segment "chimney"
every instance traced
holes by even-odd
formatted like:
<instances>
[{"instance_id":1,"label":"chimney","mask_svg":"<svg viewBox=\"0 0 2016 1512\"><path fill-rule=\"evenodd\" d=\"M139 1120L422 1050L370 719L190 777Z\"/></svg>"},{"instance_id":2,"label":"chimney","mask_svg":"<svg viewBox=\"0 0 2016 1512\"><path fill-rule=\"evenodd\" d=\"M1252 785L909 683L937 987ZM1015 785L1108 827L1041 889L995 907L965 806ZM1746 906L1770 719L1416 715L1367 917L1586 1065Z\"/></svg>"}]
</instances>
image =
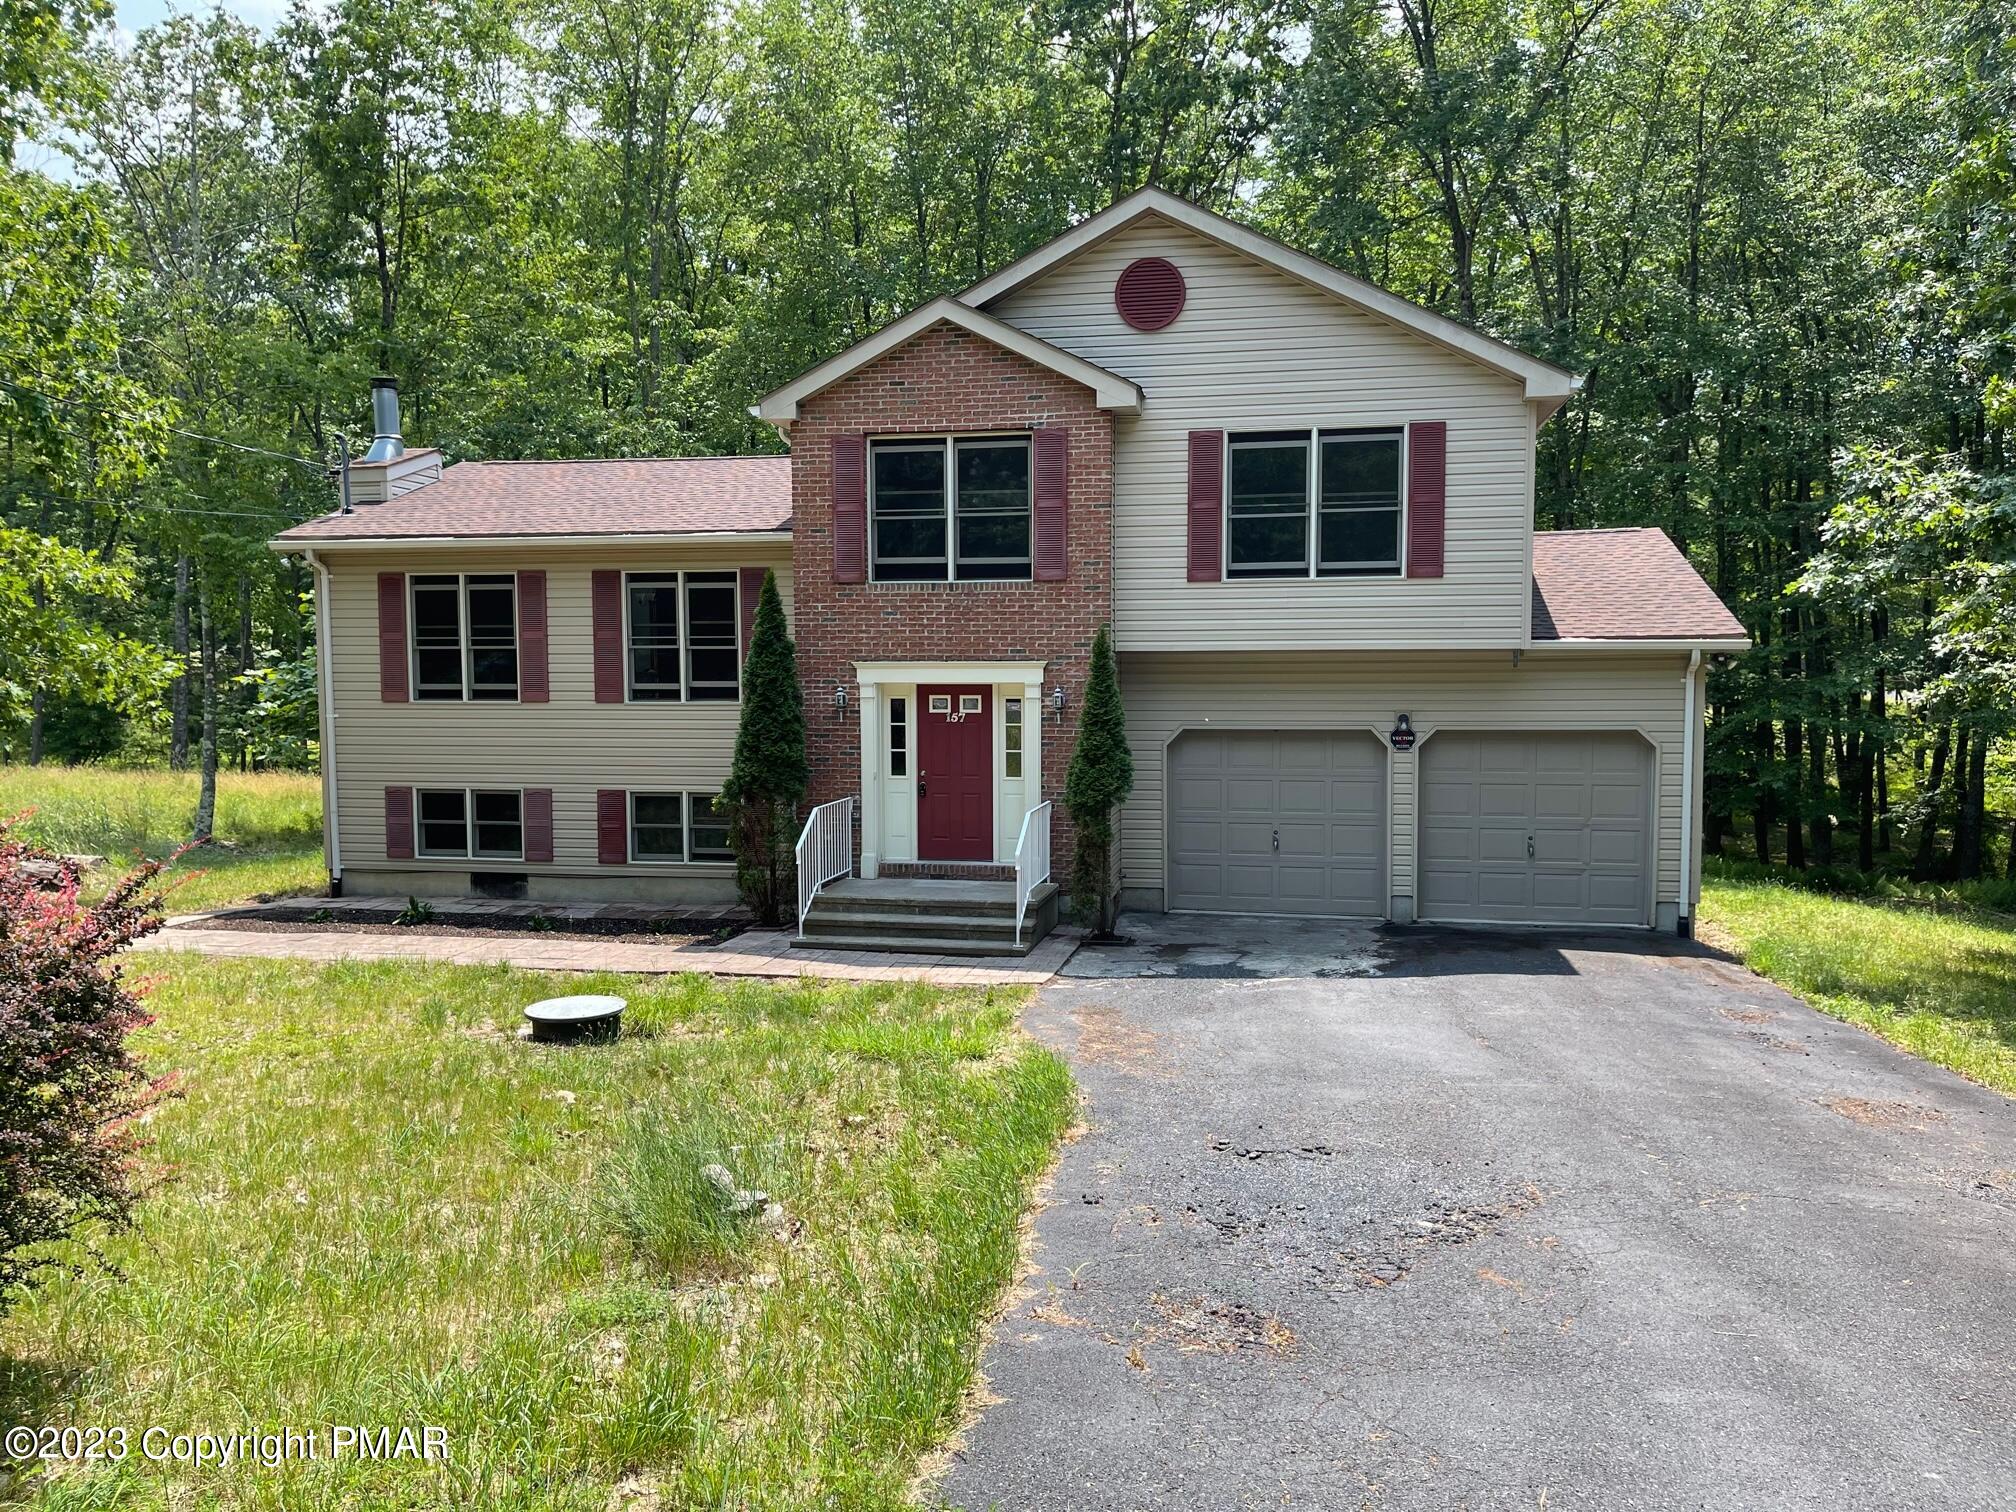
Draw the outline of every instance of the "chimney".
<instances>
[{"instance_id":1,"label":"chimney","mask_svg":"<svg viewBox=\"0 0 2016 1512\"><path fill-rule=\"evenodd\" d=\"M397 379L388 375L378 375L371 380L372 402L375 435L372 444L362 460L366 462L383 462L403 455L405 450L401 433Z\"/></svg>"}]
</instances>

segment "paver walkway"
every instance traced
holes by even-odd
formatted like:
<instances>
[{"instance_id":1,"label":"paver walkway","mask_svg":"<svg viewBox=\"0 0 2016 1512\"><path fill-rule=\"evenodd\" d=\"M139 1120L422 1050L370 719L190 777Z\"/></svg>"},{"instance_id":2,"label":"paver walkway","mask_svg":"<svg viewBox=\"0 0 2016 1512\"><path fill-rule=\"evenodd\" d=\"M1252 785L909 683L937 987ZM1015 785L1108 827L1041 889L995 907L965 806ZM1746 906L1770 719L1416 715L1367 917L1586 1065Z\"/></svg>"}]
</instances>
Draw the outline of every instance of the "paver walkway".
<instances>
[{"instance_id":1,"label":"paver walkway","mask_svg":"<svg viewBox=\"0 0 2016 1512\"><path fill-rule=\"evenodd\" d=\"M630 939L559 940L528 932L520 936L458 936L310 930L262 931L201 927L206 915L190 915L140 942L134 949L182 951L245 958L292 958L318 962L405 959L468 965L499 964L542 970L654 973L700 972L717 975L792 978L801 976L860 981L920 979L941 986L1038 985L1050 979L1078 947L1077 932L1055 931L1024 957L960 957L792 949L786 930L749 930L719 945L650 942Z\"/></svg>"}]
</instances>

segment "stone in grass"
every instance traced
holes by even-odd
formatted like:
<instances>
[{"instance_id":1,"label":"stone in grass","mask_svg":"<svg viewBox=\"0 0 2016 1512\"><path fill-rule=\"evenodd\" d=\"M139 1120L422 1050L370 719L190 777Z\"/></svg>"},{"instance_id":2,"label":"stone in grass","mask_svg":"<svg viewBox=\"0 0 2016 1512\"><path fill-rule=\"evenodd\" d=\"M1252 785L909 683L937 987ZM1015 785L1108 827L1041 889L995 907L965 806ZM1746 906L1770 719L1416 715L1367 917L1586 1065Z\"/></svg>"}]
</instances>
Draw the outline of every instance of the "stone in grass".
<instances>
[{"instance_id":1,"label":"stone in grass","mask_svg":"<svg viewBox=\"0 0 2016 1512\"><path fill-rule=\"evenodd\" d=\"M702 1168L701 1175L714 1188L730 1211L737 1216L745 1216L763 1209L769 1204L768 1194L760 1190L738 1188L733 1175L720 1163L710 1163Z\"/></svg>"}]
</instances>

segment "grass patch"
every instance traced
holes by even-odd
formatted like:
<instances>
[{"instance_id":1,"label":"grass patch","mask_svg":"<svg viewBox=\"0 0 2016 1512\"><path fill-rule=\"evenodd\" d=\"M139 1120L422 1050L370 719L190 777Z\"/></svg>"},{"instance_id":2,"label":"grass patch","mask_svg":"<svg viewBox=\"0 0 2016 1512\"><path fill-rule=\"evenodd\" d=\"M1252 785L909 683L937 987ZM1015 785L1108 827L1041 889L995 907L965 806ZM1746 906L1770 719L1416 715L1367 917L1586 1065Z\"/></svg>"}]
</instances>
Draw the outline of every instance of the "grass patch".
<instances>
[{"instance_id":1,"label":"grass patch","mask_svg":"<svg viewBox=\"0 0 2016 1512\"><path fill-rule=\"evenodd\" d=\"M1711 868L1703 883L1703 939L1733 951L1749 966L1830 1014L1869 1029L1902 1048L2002 1092L2016 1094L2016 917L1966 907L1962 898L1890 896L1878 890L1861 897L1834 896L1723 866Z\"/></svg>"},{"instance_id":2,"label":"grass patch","mask_svg":"<svg viewBox=\"0 0 2016 1512\"><path fill-rule=\"evenodd\" d=\"M279 1468L92 1467L17 1488L33 1507L606 1508L615 1482L637 1474L671 1506L900 1506L918 1458L953 1426L975 1367L983 1324L1014 1271L1020 1213L1072 1108L1068 1073L1014 1027L1019 995L910 985L797 985L597 976L578 985L631 998L624 1039L609 1047L536 1047L514 1038L517 1008L554 988L541 974L408 963L331 964L178 958L151 960L159 1022L142 1037L150 1065L183 1071L187 1095L154 1116L155 1154L176 1172L110 1252L124 1276L90 1273L56 1282L0 1324L0 1384L8 1419L218 1431L341 1423L437 1424L449 1429L449 1464L297 1464ZM785 1222L722 1218L698 1172L712 1161L783 1203Z\"/></svg>"},{"instance_id":3,"label":"grass patch","mask_svg":"<svg viewBox=\"0 0 2016 1512\"><path fill-rule=\"evenodd\" d=\"M169 854L188 838L199 782L196 773L83 766L0 765L0 817L33 810L23 827L24 838L57 852L107 855L109 865L86 880L101 893L126 867L141 859ZM327 881L322 855L321 779L313 773L269 772L247 774L219 772L215 833L219 843L192 854L175 869L183 881L171 898L174 911L189 912L258 898L320 891Z\"/></svg>"}]
</instances>

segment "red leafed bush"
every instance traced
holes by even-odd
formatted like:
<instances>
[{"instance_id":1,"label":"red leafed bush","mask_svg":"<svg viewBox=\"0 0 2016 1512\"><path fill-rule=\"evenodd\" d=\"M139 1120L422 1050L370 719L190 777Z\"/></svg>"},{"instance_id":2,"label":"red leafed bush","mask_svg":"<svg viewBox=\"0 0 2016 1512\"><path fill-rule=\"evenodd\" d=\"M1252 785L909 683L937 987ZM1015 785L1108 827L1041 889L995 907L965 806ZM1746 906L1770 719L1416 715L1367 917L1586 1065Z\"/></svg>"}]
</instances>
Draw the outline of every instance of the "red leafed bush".
<instances>
[{"instance_id":1,"label":"red leafed bush","mask_svg":"<svg viewBox=\"0 0 2016 1512\"><path fill-rule=\"evenodd\" d=\"M127 1036L151 1020L122 977L117 953L161 924L162 894L153 884L166 862L149 862L136 869L95 906L79 903L75 868L12 837L10 823L0 820L0 1311L63 1260L53 1242L127 1226L142 1188L136 1119L169 1092L168 1080L149 1078L128 1050Z\"/></svg>"}]
</instances>

